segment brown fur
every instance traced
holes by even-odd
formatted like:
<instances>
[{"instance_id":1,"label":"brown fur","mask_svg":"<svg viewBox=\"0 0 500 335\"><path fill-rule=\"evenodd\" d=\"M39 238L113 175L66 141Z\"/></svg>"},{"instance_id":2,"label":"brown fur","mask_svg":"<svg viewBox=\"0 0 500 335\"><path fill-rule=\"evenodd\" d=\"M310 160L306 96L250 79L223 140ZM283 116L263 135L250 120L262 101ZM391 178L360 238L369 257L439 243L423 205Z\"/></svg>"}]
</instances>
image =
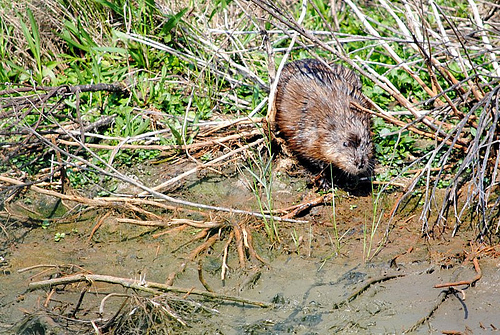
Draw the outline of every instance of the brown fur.
<instances>
[{"instance_id":1,"label":"brown fur","mask_svg":"<svg viewBox=\"0 0 500 335\"><path fill-rule=\"evenodd\" d=\"M276 103L276 121L277 129L284 138L288 146L300 159L323 169L329 163L351 175L368 174L373 167L373 151L370 133L370 116L365 112L357 110L351 106L350 102L355 102L364 107L369 108L369 103L361 92L361 81L354 72L340 65L332 65L330 69L320 61L308 59L287 63L283 69L277 88Z\"/></svg>"}]
</instances>

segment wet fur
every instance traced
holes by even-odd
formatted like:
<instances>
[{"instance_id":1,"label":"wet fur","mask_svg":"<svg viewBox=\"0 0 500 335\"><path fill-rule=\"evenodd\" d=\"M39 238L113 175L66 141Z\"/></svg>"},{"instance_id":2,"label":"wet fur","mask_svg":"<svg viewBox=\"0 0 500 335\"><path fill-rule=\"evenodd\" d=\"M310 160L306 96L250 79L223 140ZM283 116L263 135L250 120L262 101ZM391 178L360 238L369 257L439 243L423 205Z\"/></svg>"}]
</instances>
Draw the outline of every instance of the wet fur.
<instances>
[{"instance_id":1,"label":"wet fur","mask_svg":"<svg viewBox=\"0 0 500 335\"><path fill-rule=\"evenodd\" d=\"M354 72L340 65L332 65L331 69L319 61L308 59L293 62L285 65L277 87L276 104L276 124L279 132L285 140L289 149L295 153L300 160L313 167L322 170L330 164L351 176L366 175L370 174L373 168L373 149L370 133L370 116L365 112L353 108L350 102L355 102L364 107L369 108L369 103L361 92L361 81Z\"/></svg>"}]
</instances>

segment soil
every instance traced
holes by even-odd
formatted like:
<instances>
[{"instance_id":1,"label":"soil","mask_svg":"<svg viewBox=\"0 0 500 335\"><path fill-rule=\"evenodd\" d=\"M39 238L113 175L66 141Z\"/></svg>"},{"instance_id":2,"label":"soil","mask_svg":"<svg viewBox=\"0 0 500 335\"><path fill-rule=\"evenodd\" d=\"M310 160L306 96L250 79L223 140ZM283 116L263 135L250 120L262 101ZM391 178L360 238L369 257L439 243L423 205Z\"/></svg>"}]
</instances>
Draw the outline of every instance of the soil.
<instances>
[{"instance_id":1,"label":"soil","mask_svg":"<svg viewBox=\"0 0 500 335\"><path fill-rule=\"evenodd\" d=\"M162 333L189 334L345 334L353 333L400 334L405 332L421 334L450 332L473 334L497 333L500 328L500 260L486 253L477 253L482 276L474 286L462 285L453 289L433 287L437 284L473 279L476 272L468 254L481 247L473 243L474 232L465 229L452 238L446 235L430 239L422 238L418 213L405 213L389 223L387 214L398 194L385 194L378 209L383 210L381 220L373 220L373 195L355 196L346 191L337 190L334 204L317 206L298 219L308 223L278 223L278 240L272 241L266 234L262 220L229 214L211 213L213 217L223 218L228 226L212 233L219 236L216 243L193 262L186 262L188 255L206 240L192 241L199 229L191 228L158 236L154 235L168 229L133 225L117 221L131 213L99 209L92 210L66 203L74 212L69 211L56 199L29 191L7 206L12 218L2 217L0 241L0 334L49 334L96 333L90 321L99 326L126 309L123 305L125 300L131 305L149 295L109 284L95 283L89 286L84 283L60 285L51 289L28 290L29 283L74 273L89 273L161 283L165 283L170 274L177 271L174 286L189 289L206 290L199 278L198 265L204 278L214 292L273 304L273 308L262 308L243 303L172 294L161 296L187 325L181 325L171 314L166 323L157 322L155 333ZM170 195L196 202L256 211L259 207L254 193L249 189L250 173L242 169L229 175L206 173L190 179ZM319 196L307 185L304 178L274 171L272 189L274 209L284 208ZM245 267L241 266L234 242L229 247L227 277L221 281L224 250L231 232L230 225L245 225L253 238L253 247L264 263L247 255ZM147 167L144 180L154 184L169 178L167 166ZM175 210L161 215L199 219L201 215ZM373 222L378 223L372 238L370 234ZM189 313L187 305L200 307ZM33 220L16 220L23 215ZM120 192L128 191L124 185L120 185ZM102 224L92 233L99 219ZM346 300L363 287L358 295ZM133 315L137 308L123 315ZM66 219L51 220L61 215ZM41 226L40 218L48 218ZM185 264L185 271L178 271Z\"/></svg>"}]
</instances>

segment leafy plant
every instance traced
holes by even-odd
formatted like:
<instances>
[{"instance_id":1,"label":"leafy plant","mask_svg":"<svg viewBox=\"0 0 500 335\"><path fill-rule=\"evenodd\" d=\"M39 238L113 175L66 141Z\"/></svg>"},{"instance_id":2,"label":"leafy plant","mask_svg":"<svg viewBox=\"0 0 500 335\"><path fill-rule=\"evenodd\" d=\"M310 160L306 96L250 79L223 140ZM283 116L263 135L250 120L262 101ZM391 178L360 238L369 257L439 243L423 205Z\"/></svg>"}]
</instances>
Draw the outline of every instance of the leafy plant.
<instances>
[{"instance_id":1,"label":"leafy plant","mask_svg":"<svg viewBox=\"0 0 500 335\"><path fill-rule=\"evenodd\" d=\"M120 115L116 117L115 135L122 137L132 137L143 133L149 126L149 120L142 118L140 114L133 115L133 108L129 106L123 106L120 111Z\"/></svg>"},{"instance_id":2,"label":"leafy plant","mask_svg":"<svg viewBox=\"0 0 500 335\"><path fill-rule=\"evenodd\" d=\"M71 51L71 55L80 55L84 52L90 52L91 49L97 46L91 35L87 30L82 24L80 18L77 18L76 23L68 20L64 24L65 28L60 35L61 38L66 41Z\"/></svg>"},{"instance_id":3,"label":"leafy plant","mask_svg":"<svg viewBox=\"0 0 500 335\"><path fill-rule=\"evenodd\" d=\"M63 231L63 233L57 232L56 234L55 232L54 240L55 242L59 242L60 241L66 237L66 235Z\"/></svg>"},{"instance_id":4,"label":"leafy plant","mask_svg":"<svg viewBox=\"0 0 500 335\"><path fill-rule=\"evenodd\" d=\"M379 177L386 179L398 174L402 166L409 161L409 158L416 154L414 146L415 141L408 131L400 131L397 126L389 125L380 118L374 118L373 122L373 126L375 133L373 140L376 155L379 164L390 168L389 173Z\"/></svg>"},{"instance_id":5,"label":"leafy plant","mask_svg":"<svg viewBox=\"0 0 500 335\"><path fill-rule=\"evenodd\" d=\"M43 220L41 225L42 229L47 229L50 225L50 221L48 220Z\"/></svg>"},{"instance_id":6,"label":"leafy plant","mask_svg":"<svg viewBox=\"0 0 500 335\"><path fill-rule=\"evenodd\" d=\"M177 13L172 15L169 15L169 17L167 21L162 27L161 33L162 33L164 43L169 43L172 39L172 30L178 25L182 18L188 10L190 8L186 7L181 10Z\"/></svg>"},{"instance_id":7,"label":"leafy plant","mask_svg":"<svg viewBox=\"0 0 500 335\"><path fill-rule=\"evenodd\" d=\"M27 23L25 23L21 15L22 14L18 14L19 18L19 22L21 26L22 31L27 42L30 50L33 56L36 63L36 69L34 69L34 79L39 83L37 84L42 84L43 77L42 70L42 61L40 41L40 35L38 25L35 19L31 10L28 8L25 10L29 20L29 29Z\"/></svg>"},{"instance_id":8,"label":"leafy plant","mask_svg":"<svg viewBox=\"0 0 500 335\"><path fill-rule=\"evenodd\" d=\"M300 241L300 237L299 237L297 232L294 227L291 233L291 236L294 243L297 254L298 255L300 256L300 246L301 242Z\"/></svg>"}]
</instances>

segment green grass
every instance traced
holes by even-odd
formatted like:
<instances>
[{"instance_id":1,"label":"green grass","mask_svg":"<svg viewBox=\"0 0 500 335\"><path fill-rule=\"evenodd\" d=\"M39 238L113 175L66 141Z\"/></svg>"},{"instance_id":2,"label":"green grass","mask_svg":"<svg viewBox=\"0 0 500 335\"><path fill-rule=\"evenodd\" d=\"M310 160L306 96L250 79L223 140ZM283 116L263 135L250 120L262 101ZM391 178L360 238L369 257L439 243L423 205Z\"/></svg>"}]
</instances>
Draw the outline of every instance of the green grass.
<instances>
[{"instance_id":1,"label":"green grass","mask_svg":"<svg viewBox=\"0 0 500 335\"><path fill-rule=\"evenodd\" d=\"M79 111L84 121L93 122L103 115L117 115L111 128L104 131L108 135L123 137L132 137L152 130L149 119L142 117L140 109L151 109L162 110L168 115L183 115L188 105L188 94L176 84L169 84L175 79L186 78L186 82L199 75L198 71L189 63L139 43L123 40L115 32L124 29L126 24L130 23L130 32L144 36L159 35L161 40L173 44L183 35L176 32L188 7L166 17L150 0L140 1L134 4L124 1L113 2L99 1L92 3L77 1L70 4L63 0L55 0L46 4L63 6L68 9L60 19L60 30L57 34L59 49L55 60L55 50L43 49L46 42L42 42L40 29L43 21L41 14L28 8L24 11L5 13L5 20L0 20L0 54L4 65L0 70L0 80L5 83L53 86L101 83L130 82L130 97L121 97L103 92L81 93L77 111L76 96L69 96L65 101L64 111L54 117L62 124L69 118L77 119ZM193 122L210 117L212 95L196 94L193 104ZM34 166L23 164L23 156L13 158L13 163L32 174L36 174L38 168L47 167L48 161ZM162 121L173 128L173 137L178 142L179 129L175 119L168 118ZM184 124L180 132L191 141L195 133ZM30 114L23 122L33 125L39 118ZM116 163L127 163L131 160L124 155L118 155ZM54 119L50 117L40 120L42 125L51 123ZM21 28L17 36L14 22L18 22ZM138 154L146 160L152 156ZM27 45L27 53L16 52L24 49ZM25 63L34 65L26 68ZM96 27L103 29L97 33ZM107 19L113 16L113 22ZM23 38L16 38L20 33Z\"/></svg>"},{"instance_id":2,"label":"green grass","mask_svg":"<svg viewBox=\"0 0 500 335\"><path fill-rule=\"evenodd\" d=\"M363 253L365 262L370 261L373 256L381 249L383 245L381 240L375 248L375 237L380 228L380 224L383 218L384 210L380 208L381 202L382 191L377 191L377 193L375 189L372 189L372 211L371 215L372 219L370 224L368 224L368 218L365 218L365 223L363 229Z\"/></svg>"},{"instance_id":3,"label":"green grass","mask_svg":"<svg viewBox=\"0 0 500 335\"><path fill-rule=\"evenodd\" d=\"M328 231L328 236L330 237L330 241L334 250L333 250L331 254L324 258L320 267L320 270L326 263L326 262L334 257L339 257L342 246L341 239L342 241L343 236L340 236L339 232L339 228L337 224L337 216L335 199L337 191L333 186L331 190L332 194L331 209L332 214L331 215L331 219L333 227L333 235L334 233L333 240ZM334 176L331 176L332 181Z\"/></svg>"},{"instance_id":4,"label":"green grass","mask_svg":"<svg viewBox=\"0 0 500 335\"><path fill-rule=\"evenodd\" d=\"M42 59L40 41L40 36L37 23L33 15L32 11L28 8L26 11L29 20L29 24L24 22L22 18L19 13L20 20L19 20L23 34L29 46L29 50L30 50L36 63L36 66L33 70L33 76L38 84L42 84L43 75L42 70L43 66L42 63Z\"/></svg>"},{"instance_id":5,"label":"green grass","mask_svg":"<svg viewBox=\"0 0 500 335\"><path fill-rule=\"evenodd\" d=\"M270 146L270 142L267 142L265 153L257 150L249 163L249 167L245 167L246 171L250 174L249 183L251 189L254 194L256 200L261 214L271 213L274 209L273 196L273 174L272 165L273 157ZM278 222L271 215L269 218L263 217L264 229L271 242L280 242Z\"/></svg>"}]
</instances>

